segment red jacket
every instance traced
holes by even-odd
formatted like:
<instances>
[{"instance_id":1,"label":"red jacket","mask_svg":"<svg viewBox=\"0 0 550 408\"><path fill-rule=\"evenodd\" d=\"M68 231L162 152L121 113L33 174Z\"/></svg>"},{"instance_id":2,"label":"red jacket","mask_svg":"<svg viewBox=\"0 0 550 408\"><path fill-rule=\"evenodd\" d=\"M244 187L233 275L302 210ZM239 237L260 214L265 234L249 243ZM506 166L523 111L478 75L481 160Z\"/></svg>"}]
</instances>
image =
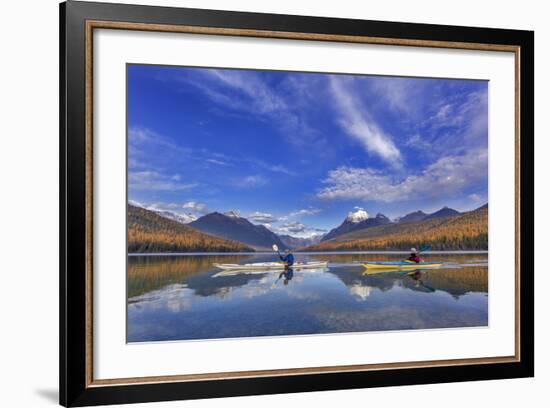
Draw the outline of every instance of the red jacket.
<instances>
[{"instance_id":1,"label":"red jacket","mask_svg":"<svg viewBox=\"0 0 550 408\"><path fill-rule=\"evenodd\" d=\"M413 261L411 262L419 263L421 262L421 258L417 255L412 255L408 258L406 259L409 261Z\"/></svg>"}]
</instances>

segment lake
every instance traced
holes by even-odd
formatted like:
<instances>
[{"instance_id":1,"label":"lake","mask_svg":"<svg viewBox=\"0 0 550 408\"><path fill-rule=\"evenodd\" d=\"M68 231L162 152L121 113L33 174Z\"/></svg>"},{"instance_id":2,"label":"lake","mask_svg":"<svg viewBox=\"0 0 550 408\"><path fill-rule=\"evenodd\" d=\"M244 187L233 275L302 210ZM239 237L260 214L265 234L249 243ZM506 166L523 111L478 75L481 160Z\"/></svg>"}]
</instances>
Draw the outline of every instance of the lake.
<instances>
[{"instance_id":1,"label":"lake","mask_svg":"<svg viewBox=\"0 0 550 408\"><path fill-rule=\"evenodd\" d=\"M360 262L370 260L393 261L403 259L407 255L392 253L350 253L310 254L296 253L296 259L302 261L329 261L328 269L294 270L293 276L281 277L278 271L257 271L253 273L239 273L229 276L215 276L220 270L213 267L212 263L239 263L276 261L274 254L216 254L128 256L128 273L127 342L158 341L336 333L488 326L488 282L487 253L431 253L423 256L425 261L441 261L446 263L442 269L420 271L415 273L395 272L367 274Z\"/></svg>"}]
</instances>

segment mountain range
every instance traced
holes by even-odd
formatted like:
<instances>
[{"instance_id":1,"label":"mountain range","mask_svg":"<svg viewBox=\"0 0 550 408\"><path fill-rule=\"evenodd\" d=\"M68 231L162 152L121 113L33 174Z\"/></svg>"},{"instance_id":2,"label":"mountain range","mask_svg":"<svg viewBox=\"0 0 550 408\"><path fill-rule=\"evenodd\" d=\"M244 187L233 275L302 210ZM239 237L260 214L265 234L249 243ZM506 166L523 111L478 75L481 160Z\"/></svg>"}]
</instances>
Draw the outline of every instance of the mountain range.
<instances>
[{"instance_id":1,"label":"mountain range","mask_svg":"<svg viewBox=\"0 0 550 408\"><path fill-rule=\"evenodd\" d=\"M211 235L240 242L260 250L271 250L273 244L275 244L282 250L289 248L278 236L263 225L255 225L245 218L241 217L235 212L230 212L223 214L218 212L214 212L203 216L196 220L187 224L195 229Z\"/></svg>"},{"instance_id":2,"label":"mountain range","mask_svg":"<svg viewBox=\"0 0 550 408\"><path fill-rule=\"evenodd\" d=\"M305 238L288 235L278 235L262 224L254 224L234 211L223 213L213 212L198 218L192 214L183 214L159 210L149 210L129 204L129 235L137 239L128 244L135 252L151 252L153 247L165 252L169 239L174 239L180 243L176 245L182 252L184 248L215 247L221 252L226 248L234 248L236 252L246 250L270 250L274 243L281 249L320 250L401 249L422 244L432 243L432 249L487 249L487 204L473 211L461 213L449 207L444 207L439 210L429 214L419 211L412 212L392 221L381 213L371 218L364 209L356 207L354 211L349 212L343 222L323 236L319 235L309 238ZM189 241L183 244L182 235L189 235ZM156 241L148 242L152 237L144 233L156 235ZM139 213L141 218L135 216Z\"/></svg>"},{"instance_id":3,"label":"mountain range","mask_svg":"<svg viewBox=\"0 0 550 408\"><path fill-rule=\"evenodd\" d=\"M373 218L366 218L362 216L358 216L353 212L348 214L348 215L342 224L336 228L335 228L330 231L323 237L321 241L327 241L336 237L350 232L374 227L391 223L390 219L383 214L379 213ZM364 212L363 210L359 210L356 212Z\"/></svg>"},{"instance_id":4,"label":"mountain range","mask_svg":"<svg viewBox=\"0 0 550 408\"><path fill-rule=\"evenodd\" d=\"M415 221L388 223L374 227L358 229L339 235L307 248L304 250L320 251L369 250L407 250L412 247L416 247L420 244L430 245L433 250L488 250L488 206L484 205L472 211L461 213L451 209L445 208L425 217L421 220Z\"/></svg>"},{"instance_id":5,"label":"mountain range","mask_svg":"<svg viewBox=\"0 0 550 408\"><path fill-rule=\"evenodd\" d=\"M408 214L404 216L400 217L396 219L396 222L401 223L413 222L425 220L424 219L429 215L425 213L424 212L420 210Z\"/></svg>"},{"instance_id":6,"label":"mountain range","mask_svg":"<svg viewBox=\"0 0 550 408\"><path fill-rule=\"evenodd\" d=\"M253 251L252 248L239 242L224 239L206 234L174 220L162 216L153 211L129 204L127 217L128 229L128 253L185 252L234 252Z\"/></svg>"}]
</instances>

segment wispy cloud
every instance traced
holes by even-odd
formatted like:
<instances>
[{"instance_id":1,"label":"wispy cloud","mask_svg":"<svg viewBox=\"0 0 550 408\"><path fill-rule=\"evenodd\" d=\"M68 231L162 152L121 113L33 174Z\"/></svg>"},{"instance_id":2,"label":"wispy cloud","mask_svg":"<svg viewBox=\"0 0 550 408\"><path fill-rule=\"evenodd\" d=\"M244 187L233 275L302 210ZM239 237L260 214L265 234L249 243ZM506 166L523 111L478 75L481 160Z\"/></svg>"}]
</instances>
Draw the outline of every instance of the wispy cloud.
<instances>
[{"instance_id":1,"label":"wispy cloud","mask_svg":"<svg viewBox=\"0 0 550 408\"><path fill-rule=\"evenodd\" d=\"M278 220L281 221L288 221L291 219L300 219L303 217L315 215L321 213L322 210L318 208L308 207L310 208L301 209L293 211L285 215L279 217Z\"/></svg>"},{"instance_id":2,"label":"wispy cloud","mask_svg":"<svg viewBox=\"0 0 550 408\"><path fill-rule=\"evenodd\" d=\"M275 216L269 213L265 213L257 211L248 215L248 219L254 222L262 223L263 224L267 224L275 222L278 220Z\"/></svg>"},{"instance_id":3,"label":"wispy cloud","mask_svg":"<svg viewBox=\"0 0 550 408\"><path fill-rule=\"evenodd\" d=\"M192 211L196 213L203 214L205 214L209 212L209 210L206 204L194 201L189 201L184 203L181 207L186 210Z\"/></svg>"},{"instance_id":4,"label":"wispy cloud","mask_svg":"<svg viewBox=\"0 0 550 408\"><path fill-rule=\"evenodd\" d=\"M181 177L174 178L175 175L166 175L155 171L146 170L142 171L128 171L128 186L129 190L165 191L179 191L192 189L198 185L198 183L188 182L181 182Z\"/></svg>"},{"instance_id":5,"label":"wispy cloud","mask_svg":"<svg viewBox=\"0 0 550 408\"><path fill-rule=\"evenodd\" d=\"M174 203L173 203L156 202L149 205L148 208L154 209L165 210L176 210L182 207L181 206L180 204Z\"/></svg>"},{"instance_id":6,"label":"wispy cloud","mask_svg":"<svg viewBox=\"0 0 550 408\"><path fill-rule=\"evenodd\" d=\"M329 172L328 178L323 181L327 186L318 192L317 197L326 200L331 200L335 199L346 200L358 199L368 201L394 202L422 198L452 197L463 191L467 187L487 178L487 150L482 149L460 156L449 156L441 158L428 166L421 173L414 175L410 175L403 179L398 179L376 169L368 168L356 168L343 166Z\"/></svg>"},{"instance_id":7,"label":"wispy cloud","mask_svg":"<svg viewBox=\"0 0 550 408\"><path fill-rule=\"evenodd\" d=\"M422 80L399 77L372 77L369 81L371 88L384 102L390 109L398 111L402 114L411 115L416 114L418 107L418 98L424 87Z\"/></svg>"},{"instance_id":8,"label":"wispy cloud","mask_svg":"<svg viewBox=\"0 0 550 408\"><path fill-rule=\"evenodd\" d=\"M252 188L259 187L263 186L268 183L268 180L264 177L260 175L250 175L237 179L234 183L236 187L245 188Z\"/></svg>"},{"instance_id":9,"label":"wispy cloud","mask_svg":"<svg viewBox=\"0 0 550 408\"><path fill-rule=\"evenodd\" d=\"M128 130L128 168L137 170L145 168L149 165L151 160L161 158L164 162L169 156L171 163L181 163L187 167L194 165L203 167L205 163L208 163L220 166L234 166L233 158L229 157L224 154L204 148L191 148L180 142L176 143L166 136L149 128L140 126L134 126ZM152 150L156 153L152 155Z\"/></svg>"},{"instance_id":10,"label":"wispy cloud","mask_svg":"<svg viewBox=\"0 0 550 408\"><path fill-rule=\"evenodd\" d=\"M309 216L318 214L322 211L320 210L321 209L309 207L311 208L302 209L295 211L291 212L289 215L290 217L294 217Z\"/></svg>"},{"instance_id":11,"label":"wispy cloud","mask_svg":"<svg viewBox=\"0 0 550 408\"><path fill-rule=\"evenodd\" d=\"M310 238L324 234L328 231L327 230L319 228L308 226L300 222L289 222L276 227L270 226L273 231L281 235L288 235L301 238Z\"/></svg>"},{"instance_id":12,"label":"wispy cloud","mask_svg":"<svg viewBox=\"0 0 550 408\"><path fill-rule=\"evenodd\" d=\"M202 69L189 74L179 76L175 78L186 85L190 85L198 89L213 102L231 111L238 111L246 113L253 113L257 115L272 117L288 111L287 102L281 94L274 91L261 77L257 72L249 71L218 69Z\"/></svg>"},{"instance_id":13,"label":"wispy cloud","mask_svg":"<svg viewBox=\"0 0 550 408\"><path fill-rule=\"evenodd\" d=\"M420 150L425 151L429 150L432 146L429 142L424 139L419 133L415 133L415 134L408 138L406 142L405 143L406 146L411 148Z\"/></svg>"},{"instance_id":14,"label":"wispy cloud","mask_svg":"<svg viewBox=\"0 0 550 408\"><path fill-rule=\"evenodd\" d=\"M232 164L225 161L223 161L218 159L212 158L208 158L210 159L206 159L206 162L217 165L224 166L232 166Z\"/></svg>"},{"instance_id":15,"label":"wispy cloud","mask_svg":"<svg viewBox=\"0 0 550 408\"><path fill-rule=\"evenodd\" d=\"M260 113L269 113L282 111L287 109L286 103L280 95L272 91L270 87L256 75L252 72L243 71L225 70L210 69L203 71L205 75L209 75L218 80L224 85L233 89L238 94L237 101L247 105Z\"/></svg>"},{"instance_id":16,"label":"wispy cloud","mask_svg":"<svg viewBox=\"0 0 550 408\"><path fill-rule=\"evenodd\" d=\"M339 124L346 133L361 143L367 152L373 153L394 166L399 166L401 163L401 153L392 140L393 139L382 130L369 114L358 97L354 94L353 87L353 79L342 77L330 76L330 86L337 108L341 115L339 120Z\"/></svg>"},{"instance_id":17,"label":"wispy cloud","mask_svg":"<svg viewBox=\"0 0 550 408\"><path fill-rule=\"evenodd\" d=\"M135 147L142 145L155 145L164 147L179 154L190 155L193 151L173 142L165 136L145 127L133 127L128 130L128 146Z\"/></svg>"},{"instance_id":18,"label":"wispy cloud","mask_svg":"<svg viewBox=\"0 0 550 408\"><path fill-rule=\"evenodd\" d=\"M444 98L435 105L435 111L422 122L418 126L423 136L421 140L430 145L430 149L426 149L426 152L431 152L434 156L440 155L443 151L447 152L463 153L469 149L487 147L488 123L488 94L486 89L458 93Z\"/></svg>"},{"instance_id":19,"label":"wispy cloud","mask_svg":"<svg viewBox=\"0 0 550 408\"><path fill-rule=\"evenodd\" d=\"M306 74L296 74L301 75L299 80L295 78L291 81L282 74L279 81L267 80L265 75L261 72L246 70L212 69L203 69L199 71L187 72L174 78L187 87L191 86L201 91L212 103L211 110L222 116L233 116L237 115L246 120L262 121L280 130L289 143L300 146L308 145L312 148L322 149L327 141L322 133L316 130L308 115L317 106L313 104L304 105L304 92L311 96L314 91L323 89L323 87L311 87L311 82Z\"/></svg>"},{"instance_id":20,"label":"wispy cloud","mask_svg":"<svg viewBox=\"0 0 550 408\"><path fill-rule=\"evenodd\" d=\"M259 159L249 158L242 159L247 161L256 166L262 169L270 171L271 172L278 173L293 176L297 174L293 171L292 171L285 166L280 164L271 164Z\"/></svg>"}]
</instances>

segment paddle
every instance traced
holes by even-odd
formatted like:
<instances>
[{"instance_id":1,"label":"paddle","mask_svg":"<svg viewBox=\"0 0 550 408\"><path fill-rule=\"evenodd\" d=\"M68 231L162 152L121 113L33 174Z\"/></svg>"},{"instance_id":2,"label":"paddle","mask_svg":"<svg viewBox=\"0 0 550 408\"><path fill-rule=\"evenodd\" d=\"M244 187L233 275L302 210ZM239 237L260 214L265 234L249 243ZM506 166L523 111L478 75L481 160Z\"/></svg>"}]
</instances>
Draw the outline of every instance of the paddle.
<instances>
[{"instance_id":1,"label":"paddle","mask_svg":"<svg viewBox=\"0 0 550 408\"><path fill-rule=\"evenodd\" d=\"M419 254L430 250L431 248L431 246L429 245L423 245L420 249L418 253L419 253Z\"/></svg>"},{"instance_id":2,"label":"paddle","mask_svg":"<svg viewBox=\"0 0 550 408\"><path fill-rule=\"evenodd\" d=\"M278 278L277 279L271 286L271 288L275 288L276 286L276 285L283 275L283 273L280 273Z\"/></svg>"},{"instance_id":3,"label":"paddle","mask_svg":"<svg viewBox=\"0 0 550 408\"><path fill-rule=\"evenodd\" d=\"M280 258L281 256L278 246L275 244L273 244L272 247L273 251L276 251L278 254ZM282 275L283 274L280 274L276 281L272 284L272 288L276 286L276 284L280 279Z\"/></svg>"},{"instance_id":4,"label":"paddle","mask_svg":"<svg viewBox=\"0 0 550 408\"><path fill-rule=\"evenodd\" d=\"M272 247L273 251L276 251L277 252L280 257L282 255L280 254L278 246L275 244L273 244Z\"/></svg>"}]
</instances>

